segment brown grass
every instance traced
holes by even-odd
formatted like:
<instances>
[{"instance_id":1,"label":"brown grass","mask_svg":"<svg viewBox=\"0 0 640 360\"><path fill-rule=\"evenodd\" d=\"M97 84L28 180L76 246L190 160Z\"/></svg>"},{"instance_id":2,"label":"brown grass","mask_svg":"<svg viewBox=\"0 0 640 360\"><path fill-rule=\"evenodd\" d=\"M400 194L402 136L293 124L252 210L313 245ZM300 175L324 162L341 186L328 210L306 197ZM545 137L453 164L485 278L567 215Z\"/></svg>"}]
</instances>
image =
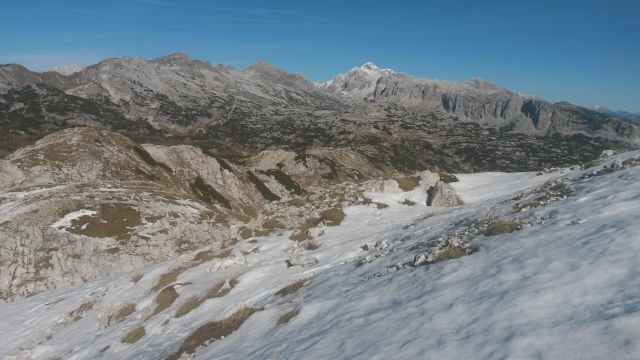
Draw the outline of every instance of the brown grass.
<instances>
[{"instance_id":1,"label":"brown grass","mask_svg":"<svg viewBox=\"0 0 640 360\"><path fill-rule=\"evenodd\" d=\"M278 325L286 324L287 323L298 315L300 311L298 308L295 308L282 314L279 318L277 322Z\"/></svg>"},{"instance_id":2,"label":"brown grass","mask_svg":"<svg viewBox=\"0 0 640 360\"><path fill-rule=\"evenodd\" d=\"M107 322L108 326L118 323L134 312L136 307L134 303L129 303L121 306L111 315L109 317Z\"/></svg>"},{"instance_id":3,"label":"brown grass","mask_svg":"<svg viewBox=\"0 0 640 360\"><path fill-rule=\"evenodd\" d=\"M230 292L238 283L237 279L233 278L228 280L229 286L225 286L227 283L227 281L222 281L210 288L204 296L200 298L194 296L188 299L185 303L180 306L176 312L175 317L177 318L185 315L197 308L203 303L207 300L224 296Z\"/></svg>"},{"instance_id":4,"label":"brown grass","mask_svg":"<svg viewBox=\"0 0 640 360\"><path fill-rule=\"evenodd\" d=\"M182 316L186 315L193 310L197 308L201 305L203 301L197 297L194 296L190 298L178 308L175 314L175 317L178 318Z\"/></svg>"},{"instance_id":5,"label":"brown grass","mask_svg":"<svg viewBox=\"0 0 640 360\"><path fill-rule=\"evenodd\" d=\"M228 317L222 320L210 322L198 328L186 338L178 350L167 358L169 360L177 360L185 353L190 354L194 353L197 348L201 346L222 338L228 336L235 331L250 317L258 310L253 308L245 307L238 310Z\"/></svg>"},{"instance_id":6,"label":"brown grass","mask_svg":"<svg viewBox=\"0 0 640 360\"><path fill-rule=\"evenodd\" d=\"M334 208L326 210L320 213L320 217L325 224L329 226L339 226L346 216L342 209L343 208L335 207Z\"/></svg>"},{"instance_id":7,"label":"brown grass","mask_svg":"<svg viewBox=\"0 0 640 360\"><path fill-rule=\"evenodd\" d=\"M297 207L304 207L308 202L309 201L305 198L301 197L296 197L292 199L287 201L286 203L289 205Z\"/></svg>"},{"instance_id":8,"label":"brown grass","mask_svg":"<svg viewBox=\"0 0 640 360\"><path fill-rule=\"evenodd\" d=\"M420 177L418 176L407 176L405 177L397 178L396 181L401 190L405 191L410 191L414 189L419 186Z\"/></svg>"},{"instance_id":9,"label":"brown grass","mask_svg":"<svg viewBox=\"0 0 640 360\"><path fill-rule=\"evenodd\" d=\"M384 203L378 202L374 203L376 204L377 209L382 209L387 208L390 206Z\"/></svg>"},{"instance_id":10,"label":"brown grass","mask_svg":"<svg viewBox=\"0 0 640 360\"><path fill-rule=\"evenodd\" d=\"M121 340L122 343L132 344L135 343L143 337L145 336L146 332L144 326L140 326L128 332Z\"/></svg>"},{"instance_id":11,"label":"brown grass","mask_svg":"<svg viewBox=\"0 0 640 360\"><path fill-rule=\"evenodd\" d=\"M272 218L268 220L264 222L263 221L262 227L265 229L270 229L268 230L277 229L283 229L286 227L282 224L283 223L276 218Z\"/></svg>"},{"instance_id":12,"label":"brown grass","mask_svg":"<svg viewBox=\"0 0 640 360\"><path fill-rule=\"evenodd\" d=\"M187 267L181 266L170 270L162 275L156 284L151 290L153 292L157 291L163 288L176 281L179 275L183 272L187 270Z\"/></svg>"},{"instance_id":13,"label":"brown grass","mask_svg":"<svg viewBox=\"0 0 640 360\"><path fill-rule=\"evenodd\" d=\"M126 204L102 204L97 214L93 215L85 215L71 221L71 225L67 230L74 234L98 238L109 237L114 237L119 240L125 240L129 239L134 228L141 223L141 218L138 211Z\"/></svg>"},{"instance_id":14,"label":"brown grass","mask_svg":"<svg viewBox=\"0 0 640 360\"><path fill-rule=\"evenodd\" d=\"M303 241L312 239L313 238L309 235L308 230L295 230L290 237L290 240L301 242Z\"/></svg>"},{"instance_id":15,"label":"brown grass","mask_svg":"<svg viewBox=\"0 0 640 360\"><path fill-rule=\"evenodd\" d=\"M520 229L520 223L516 220L509 219L505 220L502 220L495 223L488 227L484 234L486 236L491 236L511 233L515 231Z\"/></svg>"},{"instance_id":16,"label":"brown grass","mask_svg":"<svg viewBox=\"0 0 640 360\"><path fill-rule=\"evenodd\" d=\"M197 253L192 260L192 263L199 265L203 263L214 259L215 256L211 250L205 250L207 251L202 251Z\"/></svg>"},{"instance_id":17,"label":"brown grass","mask_svg":"<svg viewBox=\"0 0 640 360\"><path fill-rule=\"evenodd\" d=\"M294 231L290 237L290 239L299 242L312 239L312 238L309 234L309 229L313 228L317 226L321 223L322 219L313 217L309 218Z\"/></svg>"},{"instance_id":18,"label":"brown grass","mask_svg":"<svg viewBox=\"0 0 640 360\"><path fill-rule=\"evenodd\" d=\"M152 315L155 315L164 310L173 304L173 303L179 296L175 290L173 286L168 286L158 293L155 300L156 306Z\"/></svg>"},{"instance_id":19,"label":"brown grass","mask_svg":"<svg viewBox=\"0 0 640 360\"><path fill-rule=\"evenodd\" d=\"M521 203L514 204L513 207L515 210L519 211L523 209L530 208L535 208L540 207L544 205L544 202L543 202L539 200L531 200Z\"/></svg>"},{"instance_id":20,"label":"brown grass","mask_svg":"<svg viewBox=\"0 0 640 360\"><path fill-rule=\"evenodd\" d=\"M306 279L300 279L296 281L277 291L275 294L283 297L296 292L302 288L305 284L306 283Z\"/></svg>"},{"instance_id":21,"label":"brown grass","mask_svg":"<svg viewBox=\"0 0 640 360\"><path fill-rule=\"evenodd\" d=\"M305 241L301 243L303 244L302 245L305 250L312 251L319 249L320 246L317 242L313 241Z\"/></svg>"},{"instance_id":22,"label":"brown grass","mask_svg":"<svg viewBox=\"0 0 640 360\"><path fill-rule=\"evenodd\" d=\"M247 239L253 236L253 232L250 228L243 226L238 229L238 235L243 239Z\"/></svg>"},{"instance_id":23,"label":"brown grass","mask_svg":"<svg viewBox=\"0 0 640 360\"><path fill-rule=\"evenodd\" d=\"M444 249L440 251L436 254L436 261L441 261L459 258L464 256L465 255L465 251L458 247L453 246L455 247L449 247Z\"/></svg>"},{"instance_id":24,"label":"brown grass","mask_svg":"<svg viewBox=\"0 0 640 360\"><path fill-rule=\"evenodd\" d=\"M88 300L80 305L80 306L72 311L68 314L68 318L73 322L80 320L88 311L92 309L95 304L95 300Z\"/></svg>"}]
</instances>

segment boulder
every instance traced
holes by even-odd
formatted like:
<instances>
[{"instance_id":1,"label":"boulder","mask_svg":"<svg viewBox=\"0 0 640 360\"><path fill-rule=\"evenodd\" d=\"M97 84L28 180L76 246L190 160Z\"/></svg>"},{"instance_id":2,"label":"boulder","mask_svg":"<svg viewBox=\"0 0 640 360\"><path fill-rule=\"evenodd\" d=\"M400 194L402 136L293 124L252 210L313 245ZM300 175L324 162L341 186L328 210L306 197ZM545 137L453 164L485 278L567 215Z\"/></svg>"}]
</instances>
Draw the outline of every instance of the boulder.
<instances>
[{"instance_id":1,"label":"boulder","mask_svg":"<svg viewBox=\"0 0 640 360\"><path fill-rule=\"evenodd\" d=\"M425 188L428 189L433 186L437 184L440 179L438 173L435 173L427 170L422 172L419 175L421 179L420 181L420 185Z\"/></svg>"},{"instance_id":2,"label":"boulder","mask_svg":"<svg viewBox=\"0 0 640 360\"><path fill-rule=\"evenodd\" d=\"M457 197L455 191L452 186L447 183L441 181L437 181L435 185L431 186L427 191L427 195L426 206L443 207L451 207L460 205L460 202Z\"/></svg>"},{"instance_id":3,"label":"boulder","mask_svg":"<svg viewBox=\"0 0 640 360\"><path fill-rule=\"evenodd\" d=\"M313 256L309 254L292 254L287 261L286 260L288 266L302 266L300 267L311 266L317 264L318 260Z\"/></svg>"}]
</instances>

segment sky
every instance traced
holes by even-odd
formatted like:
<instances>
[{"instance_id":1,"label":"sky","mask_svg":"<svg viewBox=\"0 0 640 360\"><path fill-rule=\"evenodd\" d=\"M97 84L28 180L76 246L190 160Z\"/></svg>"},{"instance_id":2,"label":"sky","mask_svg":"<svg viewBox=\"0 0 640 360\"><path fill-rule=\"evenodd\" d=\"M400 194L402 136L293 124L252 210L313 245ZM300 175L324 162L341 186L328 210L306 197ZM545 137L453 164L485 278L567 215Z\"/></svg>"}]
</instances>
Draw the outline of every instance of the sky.
<instances>
[{"instance_id":1,"label":"sky","mask_svg":"<svg viewBox=\"0 0 640 360\"><path fill-rule=\"evenodd\" d=\"M370 60L379 66L422 77L459 81L474 77L485 78L516 92L538 96L553 101L568 101L588 107L596 105L640 113L640 0L548 0L362 1L332 0L314 1L292 0L281 1L127 0L92 1L50 0L1 0L0 5L0 63L19 63L38 71L65 64L89 65L108 57L135 56L153 58L179 51L187 52L192 58L239 67L243 67L260 60L293 72L301 73L313 80L324 80Z\"/></svg>"}]
</instances>

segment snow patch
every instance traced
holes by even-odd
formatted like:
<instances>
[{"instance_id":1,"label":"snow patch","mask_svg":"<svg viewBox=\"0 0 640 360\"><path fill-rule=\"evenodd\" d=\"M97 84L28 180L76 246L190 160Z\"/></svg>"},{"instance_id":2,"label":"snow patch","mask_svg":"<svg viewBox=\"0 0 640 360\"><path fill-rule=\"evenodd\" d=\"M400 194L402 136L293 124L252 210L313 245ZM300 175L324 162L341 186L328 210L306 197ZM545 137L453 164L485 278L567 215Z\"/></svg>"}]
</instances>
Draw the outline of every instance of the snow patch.
<instances>
[{"instance_id":1,"label":"snow patch","mask_svg":"<svg viewBox=\"0 0 640 360\"><path fill-rule=\"evenodd\" d=\"M97 212L92 210L84 209L80 209L82 210L75 211L67 214L61 219L52 224L51 227L60 230L70 227L73 220L76 220L83 216L91 216L97 214Z\"/></svg>"}]
</instances>

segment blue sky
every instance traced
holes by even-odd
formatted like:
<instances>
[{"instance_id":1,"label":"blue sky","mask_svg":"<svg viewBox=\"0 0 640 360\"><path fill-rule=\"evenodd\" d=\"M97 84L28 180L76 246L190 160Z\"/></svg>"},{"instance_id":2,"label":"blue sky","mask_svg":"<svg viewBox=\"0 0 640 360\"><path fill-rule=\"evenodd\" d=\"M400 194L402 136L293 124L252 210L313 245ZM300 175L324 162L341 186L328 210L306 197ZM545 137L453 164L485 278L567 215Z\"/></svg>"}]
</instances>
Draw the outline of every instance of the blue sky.
<instances>
[{"instance_id":1,"label":"blue sky","mask_svg":"<svg viewBox=\"0 0 640 360\"><path fill-rule=\"evenodd\" d=\"M640 113L640 0L552 0L548 0L365 1L266 1L94 0L90 1L50 0L3 0L0 4L0 63L18 62L36 70L69 63L88 65L107 57L140 55L150 59L176 51L183 51L198 59L240 67L263 60L292 72L299 72L314 80L323 80L370 60L380 66L425 77L460 81L472 77L486 78L517 92L537 95L553 101L567 100L584 106L601 105Z\"/></svg>"}]
</instances>

